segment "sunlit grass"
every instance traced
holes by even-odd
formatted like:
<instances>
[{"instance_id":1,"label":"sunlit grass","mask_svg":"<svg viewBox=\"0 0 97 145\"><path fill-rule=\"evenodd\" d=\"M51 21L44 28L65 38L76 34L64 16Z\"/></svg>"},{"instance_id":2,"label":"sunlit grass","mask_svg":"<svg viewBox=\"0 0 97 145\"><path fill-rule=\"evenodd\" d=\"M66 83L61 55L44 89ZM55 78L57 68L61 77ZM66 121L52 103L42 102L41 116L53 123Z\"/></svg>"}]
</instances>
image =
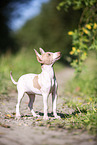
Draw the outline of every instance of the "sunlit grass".
<instances>
[{"instance_id":1,"label":"sunlit grass","mask_svg":"<svg viewBox=\"0 0 97 145\"><path fill-rule=\"evenodd\" d=\"M97 133L97 64L95 55L92 55L87 61L86 63L87 67L81 74L79 77L76 77L68 83L67 88L67 98L65 98L65 102L63 105L65 108L65 104L70 108L73 108L75 111L73 115L68 119L66 119L66 122L68 122L70 128L80 128L84 130L87 130L92 133L95 134Z\"/></svg>"}]
</instances>

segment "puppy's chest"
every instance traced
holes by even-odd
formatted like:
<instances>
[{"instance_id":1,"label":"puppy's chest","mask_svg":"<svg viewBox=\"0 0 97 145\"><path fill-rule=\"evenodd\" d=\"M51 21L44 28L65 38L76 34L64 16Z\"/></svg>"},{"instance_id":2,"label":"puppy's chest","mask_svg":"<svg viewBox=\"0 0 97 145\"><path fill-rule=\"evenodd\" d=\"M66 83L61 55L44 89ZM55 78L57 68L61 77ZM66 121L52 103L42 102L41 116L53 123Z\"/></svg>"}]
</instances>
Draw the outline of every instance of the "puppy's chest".
<instances>
[{"instance_id":1,"label":"puppy's chest","mask_svg":"<svg viewBox=\"0 0 97 145\"><path fill-rule=\"evenodd\" d=\"M51 72L47 71L49 72L45 72L43 73L39 76L40 80L40 84L41 82L44 87L44 85L47 86L53 87L55 78L54 76L54 72L53 71Z\"/></svg>"}]
</instances>

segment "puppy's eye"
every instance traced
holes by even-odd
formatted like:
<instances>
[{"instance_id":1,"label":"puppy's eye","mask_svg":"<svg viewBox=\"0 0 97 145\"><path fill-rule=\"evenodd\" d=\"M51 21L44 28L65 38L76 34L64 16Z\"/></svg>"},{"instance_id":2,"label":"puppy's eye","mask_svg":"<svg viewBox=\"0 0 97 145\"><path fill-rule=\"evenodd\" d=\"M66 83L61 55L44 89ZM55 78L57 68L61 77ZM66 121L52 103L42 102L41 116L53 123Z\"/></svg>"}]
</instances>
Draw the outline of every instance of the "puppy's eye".
<instances>
[{"instance_id":1,"label":"puppy's eye","mask_svg":"<svg viewBox=\"0 0 97 145\"><path fill-rule=\"evenodd\" d=\"M48 57L49 56L52 54L48 53Z\"/></svg>"}]
</instances>

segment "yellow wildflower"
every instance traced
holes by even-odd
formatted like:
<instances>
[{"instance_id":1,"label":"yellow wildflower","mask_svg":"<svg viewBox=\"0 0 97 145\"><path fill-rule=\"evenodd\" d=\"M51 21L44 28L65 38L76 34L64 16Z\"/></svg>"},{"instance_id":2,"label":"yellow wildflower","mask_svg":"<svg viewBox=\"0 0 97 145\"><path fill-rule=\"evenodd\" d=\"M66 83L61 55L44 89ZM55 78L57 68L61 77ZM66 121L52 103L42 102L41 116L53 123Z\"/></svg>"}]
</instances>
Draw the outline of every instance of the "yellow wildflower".
<instances>
[{"instance_id":1,"label":"yellow wildflower","mask_svg":"<svg viewBox=\"0 0 97 145\"><path fill-rule=\"evenodd\" d=\"M85 51L84 53L85 57L87 54Z\"/></svg>"},{"instance_id":2,"label":"yellow wildflower","mask_svg":"<svg viewBox=\"0 0 97 145\"><path fill-rule=\"evenodd\" d=\"M82 98L80 97L76 98L79 100L82 100Z\"/></svg>"},{"instance_id":3,"label":"yellow wildflower","mask_svg":"<svg viewBox=\"0 0 97 145\"><path fill-rule=\"evenodd\" d=\"M80 103L77 104L82 105L81 101Z\"/></svg>"},{"instance_id":4,"label":"yellow wildflower","mask_svg":"<svg viewBox=\"0 0 97 145\"><path fill-rule=\"evenodd\" d=\"M11 115L9 114L5 115L8 117L11 117Z\"/></svg>"},{"instance_id":5,"label":"yellow wildflower","mask_svg":"<svg viewBox=\"0 0 97 145\"><path fill-rule=\"evenodd\" d=\"M78 48L77 50L78 54L80 51Z\"/></svg>"},{"instance_id":6,"label":"yellow wildflower","mask_svg":"<svg viewBox=\"0 0 97 145\"><path fill-rule=\"evenodd\" d=\"M70 51L70 55L73 55L75 53L72 51Z\"/></svg>"},{"instance_id":7,"label":"yellow wildflower","mask_svg":"<svg viewBox=\"0 0 97 145\"><path fill-rule=\"evenodd\" d=\"M72 35L73 33L74 32L70 31L69 30L68 35Z\"/></svg>"},{"instance_id":8,"label":"yellow wildflower","mask_svg":"<svg viewBox=\"0 0 97 145\"><path fill-rule=\"evenodd\" d=\"M87 34L88 34L88 32L84 27L83 29L84 33Z\"/></svg>"},{"instance_id":9,"label":"yellow wildflower","mask_svg":"<svg viewBox=\"0 0 97 145\"><path fill-rule=\"evenodd\" d=\"M97 28L97 24L95 22L93 28L94 29L96 29Z\"/></svg>"},{"instance_id":10,"label":"yellow wildflower","mask_svg":"<svg viewBox=\"0 0 97 145\"><path fill-rule=\"evenodd\" d=\"M92 98L90 96L89 100L92 101Z\"/></svg>"},{"instance_id":11,"label":"yellow wildflower","mask_svg":"<svg viewBox=\"0 0 97 145\"><path fill-rule=\"evenodd\" d=\"M72 47L72 50L75 51L77 49L74 47Z\"/></svg>"},{"instance_id":12,"label":"yellow wildflower","mask_svg":"<svg viewBox=\"0 0 97 145\"><path fill-rule=\"evenodd\" d=\"M76 62L78 62L77 58L75 61Z\"/></svg>"},{"instance_id":13,"label":"yellow wildflower","mask_svg":"<svg viewBox=\"0 0 97 145\"><path fill-rule=\"evenodd\" d=\"M90 24L86 24L86 28L91 29L91 25Z\"/></svg>"}]
</instances>

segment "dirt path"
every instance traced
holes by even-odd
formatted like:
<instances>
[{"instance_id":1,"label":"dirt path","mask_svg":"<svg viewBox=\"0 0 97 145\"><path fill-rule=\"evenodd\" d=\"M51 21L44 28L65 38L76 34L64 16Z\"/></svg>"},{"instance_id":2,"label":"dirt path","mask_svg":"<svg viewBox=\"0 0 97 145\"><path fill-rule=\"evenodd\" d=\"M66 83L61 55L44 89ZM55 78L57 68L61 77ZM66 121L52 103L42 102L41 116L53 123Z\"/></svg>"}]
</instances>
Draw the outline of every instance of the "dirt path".
<instances>
[{"instance_id":1,"label":"dirt path","mask_svg":"<svg viewBox=\"0 0 97 145\"><path fill-rule=\"evenodd\" d=\"M68 130L60 128L50 128L49 125L50 125L49 121L44 121L42 120L43 114L43 107L42 98L41 96L37 96L36 99L34 106L34 110L42 116L39 119L35 118L32 117L30 112L27 106L28 102L28 97L25 95L22 101L21 108L20 108L22 116L20 120L15 120L15 109L17 94L17 92L13 90L14 91L10 92L8 96L4 99L0 101L0 145L47 145L96 145L96 143L93 136L88 134L87 132L83 132L82 134L81 130L74 130L70 132ZM74 72L73 69L69 68L66 68L61 71L56 73L59 89L58 90L58 95L59 95L57 103L57 108L59 113L63 111L62 109L62 105L64 96L64 89L67 82L70 78L72 78ZM70 114L74 110L70 110L67 107L63 113L67 113L69 111ZM51 112L51 97L49 97L49 112ZM50 119L52 120L53 118L50 113Z\"/></svg>"}]
</instances>

